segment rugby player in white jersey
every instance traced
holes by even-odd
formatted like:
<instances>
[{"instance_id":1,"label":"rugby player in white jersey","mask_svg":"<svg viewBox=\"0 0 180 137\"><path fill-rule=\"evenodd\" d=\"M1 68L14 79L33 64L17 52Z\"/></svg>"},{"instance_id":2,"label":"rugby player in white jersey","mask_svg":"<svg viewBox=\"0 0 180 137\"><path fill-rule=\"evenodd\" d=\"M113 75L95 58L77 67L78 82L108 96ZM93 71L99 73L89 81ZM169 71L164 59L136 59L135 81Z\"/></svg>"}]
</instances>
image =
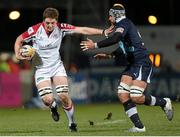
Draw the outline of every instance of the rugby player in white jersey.
<instances>
[{"instance_id":1,"label":"rugby player in white jersey","mask_svg":"<svg viewBox=\"0 0 180 137\"><path fill-rule=\"evenodd\" d=\"M74 111L74 107L71 99L68 93L69 90L67 77L66 72L61 59L59 51L63 37L68 34L78 33L88 35L103 34L107 31L111 31L107 29L104 31L100 29L85 27L79 27L64 23L58 23L59 13L57 9L53 8L46 8L43 14L43 22L42 22L31 27L26 31L17 37L14 47L16 57L20 60L28 59L29 61L32 57L25 57L20 54L20 47L22 46L23 42L27 42L32 41L32 46L36 49L36 53L39 57L42 63L35 65L35 80L37 88L38 88L39 94L43 101L45 105L49 107L51 112L52 117L55 121L59 121L59 114L57 110L57 105L54 99L53 94L53 90L54 88L59 98L62 103L63 108L67 116L69 123L69 127L70 131L77 131L77 124L75 123L73 115Z\"/></svg>"}]
</instances>

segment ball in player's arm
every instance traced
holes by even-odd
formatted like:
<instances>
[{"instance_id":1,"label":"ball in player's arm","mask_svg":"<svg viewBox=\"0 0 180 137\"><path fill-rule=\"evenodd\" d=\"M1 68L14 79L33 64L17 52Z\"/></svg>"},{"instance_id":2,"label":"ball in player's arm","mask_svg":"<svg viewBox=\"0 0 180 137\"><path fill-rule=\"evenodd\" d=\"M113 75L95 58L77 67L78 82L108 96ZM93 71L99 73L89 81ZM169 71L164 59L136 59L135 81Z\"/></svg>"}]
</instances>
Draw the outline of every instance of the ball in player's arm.
<instances>
[{"instance_id":1,"label":"ball in player's arm","mask_svg":"<svg viewBox=\"0 0 180 137\"><path fill-rule=\"evenodd\" d=\"M79 33L77 34L92 35L106 35L106 33L110 32L112 28L104 30L95 28L83 27L74 26L66 23L59 23L58 21L59 13L57 9L53 8L46 8L43 14L43 21L28 28L28 30L19 35L16 40L14 45L14 49L16 57L21 60L26 59L32 59L21 54L20 55L20 50L24 42L29 43L27 42L32 42L32 45L41 61L41 64L36 64L35 68L35 82L39 92L39 94L43 101L45 105L50 108L52 117L54 121L59 121L59 115L56 101L53 96L53 89L57 93L58 97L62 103L62 106L67 116L68 120L68 124L70 131L77 131L77 125L74 118L74 106L72 101L69 95L69 87L67 77L67 75L60 56L59 51L61 44L62 39L67 35L74 34Z\"/></svg>"}]
</instances>

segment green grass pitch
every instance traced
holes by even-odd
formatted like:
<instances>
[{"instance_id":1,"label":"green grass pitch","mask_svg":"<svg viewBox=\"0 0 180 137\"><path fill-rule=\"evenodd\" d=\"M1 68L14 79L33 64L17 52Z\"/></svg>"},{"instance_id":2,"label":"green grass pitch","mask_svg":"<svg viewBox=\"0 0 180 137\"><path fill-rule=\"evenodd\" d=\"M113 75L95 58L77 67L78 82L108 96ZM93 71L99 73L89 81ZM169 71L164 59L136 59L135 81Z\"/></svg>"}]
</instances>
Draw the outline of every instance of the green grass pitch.
<instances>
[{"instance_id":1,"label":"green grass pitch","mask_svg":"<svg viewBox=\"0 0 180 137\"><path fill-rule=\"evenodd\" d=\"M130 121L124 113L122 105L117 103L118 104L97 104L87 105L89 104L81 105L75 105L75 118L77 122L78 126L78 133L73 133L69 132L67 125L67 119L61 107L58 111L59 111L61 115L59 122L54 122L51 118L49 110L31 109L26 109L20 108L14 109L6 109L0 108L0 135L3 136L130 136L134 135L141 136L180 136L180 103L173 103L174 109L174 118L172 121L168 121L165 116L164 112L158 107L151 107L142 105L142 106L138 105L138 111L141 118L146 127L147 132L143 133L128 133L127 129L133 126ZM110 111L112 114L112 118L109 120L104 120L104 119ZM93 126L89 124L88 119L94 122Z\"/></svg>"}]
</instances>

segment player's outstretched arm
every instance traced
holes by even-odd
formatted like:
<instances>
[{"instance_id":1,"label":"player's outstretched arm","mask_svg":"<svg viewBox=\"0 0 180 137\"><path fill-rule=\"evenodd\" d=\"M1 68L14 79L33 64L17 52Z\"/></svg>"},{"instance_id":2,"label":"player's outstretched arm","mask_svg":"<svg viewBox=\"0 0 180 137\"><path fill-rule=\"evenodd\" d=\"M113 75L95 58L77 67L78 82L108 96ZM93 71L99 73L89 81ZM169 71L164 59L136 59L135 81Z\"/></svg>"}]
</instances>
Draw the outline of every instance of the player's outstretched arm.
<instances>
[{"instance_id":1,"label":"player's outstretched arm","mask_svg":"<svg viewBox=\"0 0 180 137\"><path fill-rule=\"evenodd\" d=\"M105 30L101 29L94 28L88 27L76 27L74 31L74 33L77 33L87 35L102 35L109 36L107 35L113 31L113 28L111 27L107 29L103 29Z\"/></svg>"},{"instance_id":2,"label":"player's outstretched arm","mask_svg":"<svg viewBox=\"0 0 180 137\"><path fill-rule=\"evenodd\" d=\"M81 41L80 46L81 44L81 49L84 51L91 49L97 48L96 47L96 46L94 42L93 41L93 40L87 38L87 40L83 41Z\"/></svg>"},{"instance_id":3,"label":"player's outstretched arm","mask_svg":"<svg viewBox=\"0 0 180 137\"><path fill-rule=\"evenodd\" d=\"M81 47L83 51L85 51L91 49L97 48L101 48L113 45L113 44L118 43L121 39L121 33L117 32L115 33L110 37L98 42L97 43L92 41L91 39L87 39L86 41L81 41L80 45L83 46Z\"/></svg>"},{"instance_id":4,"label":"player's outstretched arm","mask_svg":"<svg viewBox=\"0 0 180 137\"><path fill-rule=\"evenodd\" d=\"M87 27L76 27L74 31L74 33L82 34L89 35L99 35L103 34L103 29L99 29Z\"/></svg>"},{"instance_id":5,"label":"player's outstretched arm","mask_svg":"<svg viewBox=\"0 0 180 137\"><path fill-rule=\"evenodd\" d=\"M21 35L17 37L14 45L14 49L15 55L18 60L24 60L25 59L30 60L30 58L28 57L23 57L20 53L20 49L22 45L24 40L23 41L22 35Z\"/></svg>"}]
</instances>

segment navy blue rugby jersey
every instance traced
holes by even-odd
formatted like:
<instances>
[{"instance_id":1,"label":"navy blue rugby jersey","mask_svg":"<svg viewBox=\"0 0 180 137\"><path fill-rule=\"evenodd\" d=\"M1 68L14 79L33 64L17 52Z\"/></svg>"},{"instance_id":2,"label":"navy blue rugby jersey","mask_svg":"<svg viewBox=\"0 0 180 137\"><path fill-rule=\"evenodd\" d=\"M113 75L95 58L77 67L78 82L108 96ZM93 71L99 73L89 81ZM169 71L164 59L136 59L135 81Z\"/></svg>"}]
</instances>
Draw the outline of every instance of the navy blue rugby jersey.
<instances>
[{"instance_id":1,"label":"navy blue rugby jersey","mask_svg":"<svg viewBox=\"0 0 180 137\"><path fill-rule=\"evenodd\" d=\"M115 28L115 32L121 32L122 36L121 37L121 41L118 42L119 47L123 52L127 58L128 62L131 63L145 63L149 64L151 63L149 58L148 55L148 51L146 47L145 47L140 34L138 30L131 20L127 19L129 18L124 18L116 24ZM116 54L118 51L117 49Z\"/></svg>"}]
</instances>

